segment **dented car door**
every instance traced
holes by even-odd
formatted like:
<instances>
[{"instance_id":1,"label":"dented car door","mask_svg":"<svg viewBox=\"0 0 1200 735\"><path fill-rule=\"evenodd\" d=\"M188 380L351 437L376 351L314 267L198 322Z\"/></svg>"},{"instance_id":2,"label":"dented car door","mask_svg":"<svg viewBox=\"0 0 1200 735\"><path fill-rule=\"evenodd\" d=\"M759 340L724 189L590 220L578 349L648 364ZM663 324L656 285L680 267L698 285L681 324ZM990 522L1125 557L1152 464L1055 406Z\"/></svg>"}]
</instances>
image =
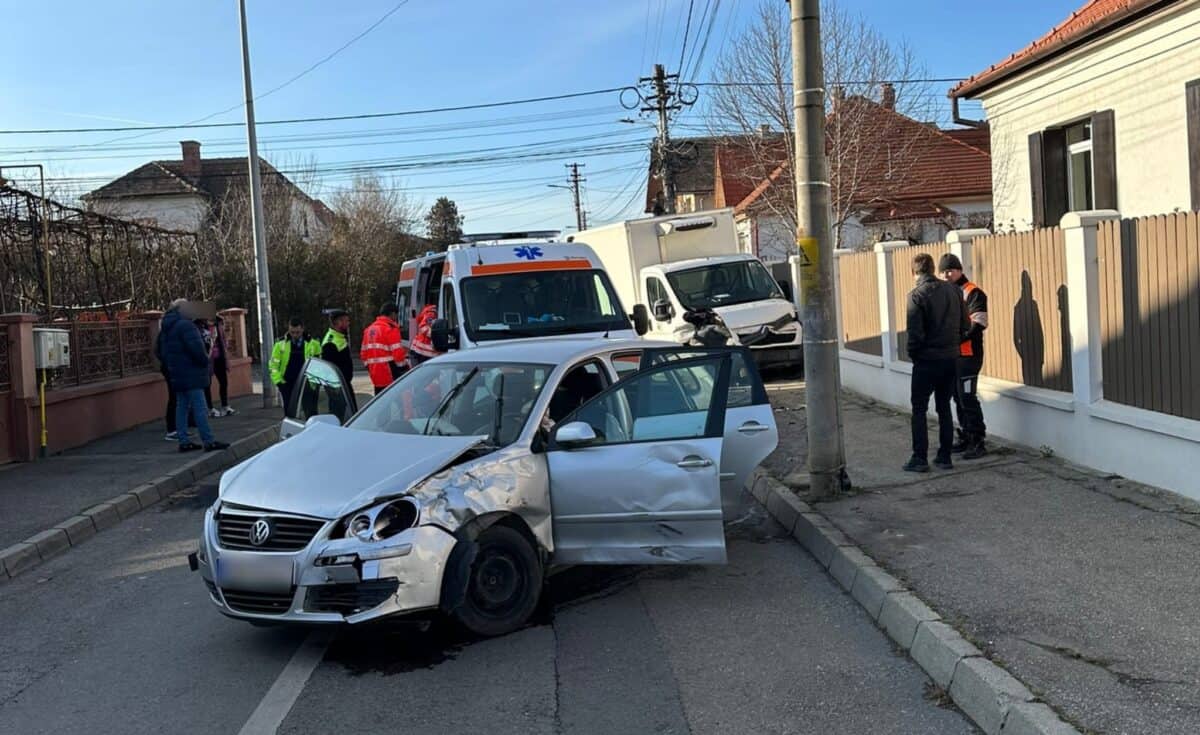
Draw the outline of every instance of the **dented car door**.
<instances>
[{"instance_id":1,"label":"dented car door","mask_svg":"<svg viewBox=\"0 0 1200 735\"><path fill-rule=\"evenodd\" d=\"M765 388L750 351L744 347L725 347L705 348L684 347L680 348L651 348L643 352L641 370L671 361L716 354L729 354L731 359L729 388L725 418L723 452L721 458L721 487L728 492L736 492L744 487L754 470L774 451L778 444L778 430Z\"/></svg>"},{"instance_id":2,"label":"dented car door","mask_svg":"<svg viewBox=\"0 0 1200 735\"><path fill-rule=\"evenodd\" d=\"M547 448L556 563L568 564L626 564L724 563L725 553L719 473L730 366L728 354L677 361L635 373L592 399L558 424Z\"/></svg>"}]
</instances>

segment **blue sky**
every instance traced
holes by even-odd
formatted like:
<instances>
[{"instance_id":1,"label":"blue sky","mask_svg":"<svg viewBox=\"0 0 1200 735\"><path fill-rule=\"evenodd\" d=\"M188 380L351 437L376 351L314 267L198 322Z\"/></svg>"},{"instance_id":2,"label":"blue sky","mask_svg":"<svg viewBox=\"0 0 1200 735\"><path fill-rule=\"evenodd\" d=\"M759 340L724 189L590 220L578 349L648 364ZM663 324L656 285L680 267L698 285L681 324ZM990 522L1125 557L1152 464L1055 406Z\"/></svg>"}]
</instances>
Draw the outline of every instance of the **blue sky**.
<instances>
[{"instance_id":1,"label":"blue sky","mask_svg":"<svg viewBox=\"0 0 1200 735\"><path fill-rule=\"evenodd\" d=\"M499 101L624 86L647 74L655 61L677 68L689 0L506 0L502 2L410 0L371 32L309 74L256 102L258 120L400 111ZM316 168L315 194L327 199L348 182L347 166L410 166L378 173L425 209L440 194L457 200L468 232L533 228L565 228L574 222L569 192L547 186L565 181L567 162L584 162L586 201L593 225L639 213L651 127L617 122L628 115L615 92L603 95L486 110L364 120L259 127L260 153L282 168ZM10 3L5 10L5 73L0 76L0 130L184 124L233 107L205 122L239 122L243 114L236 1L62 0L51 3ZM1034 39L1082 4L1082 0L1013 0L981 4L954 0L841 0L841 5L915 47L934 78L973 75ZM0 163L46 162L60 192L77 195L152 158L179 158L178 140L196 138L206 156L245 155L244 130L235 127L182 131L0 136ZM321 60L395 8L398 0L247 0L255 91L260 96ZM694 24L706 7L718 6L713 35L696 80L705 80L720 51L732 52L737 33L752 15L756 0L694 0ZM532 144L551 154L540 160L478 161L452 167L439 162L529 152Z\"/></svg>"}]
</instances>

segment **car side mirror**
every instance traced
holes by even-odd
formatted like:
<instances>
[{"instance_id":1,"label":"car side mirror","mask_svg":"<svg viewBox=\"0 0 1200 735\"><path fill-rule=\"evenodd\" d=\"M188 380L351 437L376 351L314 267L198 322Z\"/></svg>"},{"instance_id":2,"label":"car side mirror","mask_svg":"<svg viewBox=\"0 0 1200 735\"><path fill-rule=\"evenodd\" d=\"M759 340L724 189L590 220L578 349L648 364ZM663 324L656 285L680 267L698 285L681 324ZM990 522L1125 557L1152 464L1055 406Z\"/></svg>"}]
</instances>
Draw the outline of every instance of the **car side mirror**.
<instances>
[{"instance_id":1,"label":"car side mirror","mask_svg":"<svg viewBox=\"0 0 1200 735\"><path fill-rule=\"evenodd\" d=\"M316 414L308 418L305 423L305 428L318 424L327 424L333 426L341 426L341 422L334 414Z\"/></svg>"},{"instance_id":2,"label":"car side mirror","mask_svg":"<svg viewBox=\"0 0 1200 735\"><path fill-rule=\"evenodd\" d=\"M555 442L569 449L583 447L597 440L597 436L594 430L588 423L580 421L574 421L558 428L555 434Z\"/></svg>"},{"instance_id":3,"label":"car side mirror","mask_svg":"<svg viewBox=\"0 0 1200 735\"><path fill-rule=\"evenodd\" d=\"M635 331L638 336L643 336L649 331L650 325L650 321L648 312L645 306L641 304L635 304L631 317Z\"/></svg>"},{"instance_id":4,"label":"car side mirror","mask_svg":"<svg viewBox=\"0 0 1200 735\"><path fill-rule=\"evenodd\" d=\"M654 303L652 307L655 320L661 322L668 322L674 317L674 310L670 302L665 299L660 299Z\"/></svg>"},{"instance_id":5,"label":"car side mirror","mask_svg":"<svg viewBox=\"0 0 1200 735\"><path fill-rule=\"evenodd\" d=\"M442 353L457 347L457 335L452 335L448 321L444 319L437 319L432 323L430 335L432 345L435 351Z\"/></svg>"}]
</instances>

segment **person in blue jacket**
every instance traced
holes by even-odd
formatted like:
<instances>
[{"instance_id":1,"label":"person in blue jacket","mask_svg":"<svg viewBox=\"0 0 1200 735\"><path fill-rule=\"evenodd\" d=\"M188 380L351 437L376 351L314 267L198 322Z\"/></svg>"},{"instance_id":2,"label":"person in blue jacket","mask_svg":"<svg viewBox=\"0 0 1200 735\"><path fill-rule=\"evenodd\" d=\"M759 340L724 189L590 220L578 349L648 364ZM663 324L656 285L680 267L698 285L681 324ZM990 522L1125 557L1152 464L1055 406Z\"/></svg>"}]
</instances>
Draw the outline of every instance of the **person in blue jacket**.
<instances>
[{"instance_id":1,"label":"person in blue jacket","mask_svg":"<svg viewBox=\"0 0 1200 735\"><path fill-rule=\"evenodd\" d=\"M176 395L176 428L180 452L199 450L214 451L228 448L228 444L217 441L213 435L207 417L205 391L211 380L209 357L202 335L192 320L188 302L184 299L176 299L163 317L159 338L156 349L159 360L166 365L171 390ZM194 416L203 446L192 443L188 431L188 409Z\"/></svg>"}]
</instances>

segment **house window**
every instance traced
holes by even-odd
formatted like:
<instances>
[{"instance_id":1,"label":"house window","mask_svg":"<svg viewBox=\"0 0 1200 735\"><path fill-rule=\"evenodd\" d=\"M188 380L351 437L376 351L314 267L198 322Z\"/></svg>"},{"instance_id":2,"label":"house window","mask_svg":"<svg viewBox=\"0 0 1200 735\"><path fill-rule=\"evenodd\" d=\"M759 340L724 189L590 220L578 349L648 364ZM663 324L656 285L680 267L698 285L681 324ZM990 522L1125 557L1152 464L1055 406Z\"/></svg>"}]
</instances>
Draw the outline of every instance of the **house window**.
<instances>
[{"instance_id":1,"label":"house window","mask_svg":"<svg viewBox=\"0 0 1200 735\"><path fill-rule=\"evenodd\" d=\"M696 199L695 194L679 194L676 198L676 213L688 213L696 211Z\"/></svg>"},{"instance_id":2,"label":"house window","mask_svg":"<svg viewBox=\"0 0 1200 735\"><path fill-rule=\"evenodd\" d=\"M1097 209L1118 209L1114 113L1111 109L1094 113L1090 117L1033 133L1029 137L1030 188L1032 196L1032 224L1036 227L1055 226L1067 212Z\"/></svg>"},{"instance_id":3,"label":"house window","mask_svg":"<svg viewBox=\"0 0 1200 735\"><path fill-rule=\"evenodd\" d=\"M1090 119L1084 122L1066 128L1065 137L1067 148L1067 177L1068 211L1084 211L1094 209L1092 124Z\"/></svg>"}]
</instances>

